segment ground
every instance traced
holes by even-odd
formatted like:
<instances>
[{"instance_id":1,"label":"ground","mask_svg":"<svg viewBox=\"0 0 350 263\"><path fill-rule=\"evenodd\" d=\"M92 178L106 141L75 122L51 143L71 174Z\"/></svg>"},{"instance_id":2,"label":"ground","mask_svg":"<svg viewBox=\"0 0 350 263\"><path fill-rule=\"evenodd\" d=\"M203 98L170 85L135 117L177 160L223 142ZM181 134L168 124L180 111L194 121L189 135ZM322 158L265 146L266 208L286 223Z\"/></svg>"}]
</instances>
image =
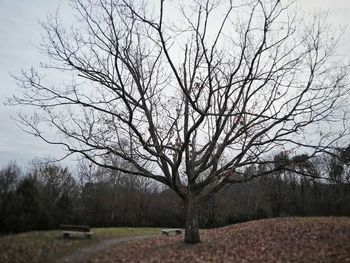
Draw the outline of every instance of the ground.
<instances>
[{"instance_id":1,"label":"ground","mask_svg":"<svg viewBox=\"0 0 350 263\"><path fill-rule=\"evenodd\" d=\"M94 236L95 240L87 241L92 243L80 245L73 244L74 249L61 253L59 258L56 254L54 261L53 253L45 262L86 262L90 263L129 262L350 262L350 218L324 218L284 218L253 221L210 230L201 230L202 243L194 245L187 245L183 243L183 236L172 235L167 237L160 235L159 229L132 232L128 234L116 236L110 233L109 238ZM0 238L0 262L41 262L24 260L27 256L28 251L15 240L21 235ZM79 242L85 241L73 240L68 241L56 238L49 242ZM32 244L32 250L39 251L44 248ZM3 240L13 238L13 244L8 244ZM33 236L32 240L41 239ZM17 251L11 253L10 248ZM6 245L7 249L2 246Z\"/></svg>"},{"instance_id":2,"label":"ground","mask_svg":"<svg viewBox=\"0 0 350 263\"><path fill-rule=\"evenodd\" d=\"M88 257L120 242L137 238L141 238L146 236L150 237L161 232L159 228L98 228L93 230L94 234L91 239L79 238L63 239L60 231L37 231L0 237L0 263L46 263L81 262L85 262Z\"/></svg>"}]
</instances>

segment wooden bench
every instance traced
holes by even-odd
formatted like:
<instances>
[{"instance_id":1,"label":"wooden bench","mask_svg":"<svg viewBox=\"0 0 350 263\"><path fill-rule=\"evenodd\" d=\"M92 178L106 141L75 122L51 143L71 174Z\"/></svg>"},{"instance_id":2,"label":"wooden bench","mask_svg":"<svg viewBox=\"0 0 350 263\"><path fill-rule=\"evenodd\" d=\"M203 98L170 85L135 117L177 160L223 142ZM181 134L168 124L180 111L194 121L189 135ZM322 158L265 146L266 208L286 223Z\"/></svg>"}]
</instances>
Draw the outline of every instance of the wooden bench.
<instances>
[{"instance_id":1,"label":"wooden bench","mask_svg":"<svg viewBox=\"0 0 350 263\"><path fill-rule=\"evenodd\" d=\"M61 224L60 227L61 230L64 238L68 238L71 236L83 236L87 238L91 238L93 232L90 231L90 227L86 225L65 225Z\"/></svg>"},{"instance_id":2,"label":"wooden bench","mask_svg":"<svg viewBox=\"0 0 350 263\"><path fill-rule=\"evenodd\" d=\"M171 233L180 234L182 234L183 231L180 229L162 229L161 232L162 234L167 236Z\"/></svg>"}]
</instances>

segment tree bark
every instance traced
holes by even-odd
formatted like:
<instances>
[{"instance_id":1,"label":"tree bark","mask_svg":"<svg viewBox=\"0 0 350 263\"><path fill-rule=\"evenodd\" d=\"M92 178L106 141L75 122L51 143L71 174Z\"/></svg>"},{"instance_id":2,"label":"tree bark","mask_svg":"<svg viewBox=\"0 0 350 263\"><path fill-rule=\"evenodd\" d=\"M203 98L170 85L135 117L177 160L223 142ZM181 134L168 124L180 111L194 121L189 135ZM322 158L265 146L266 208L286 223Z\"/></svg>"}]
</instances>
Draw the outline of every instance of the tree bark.
<instances>
[{"instance_id":1,"label":"tree bark","mask_svg":"<svg viewBox=\"0 0 350 263\"><path fill-rule=\"evenodd\" d=\"M198 216L197 205L195 197L192 193L189 193L184 200L185 208L185 243L191 244L195 244L201 242L200 240L199 231L198 220Z\"/></svg>"}]
</instances>

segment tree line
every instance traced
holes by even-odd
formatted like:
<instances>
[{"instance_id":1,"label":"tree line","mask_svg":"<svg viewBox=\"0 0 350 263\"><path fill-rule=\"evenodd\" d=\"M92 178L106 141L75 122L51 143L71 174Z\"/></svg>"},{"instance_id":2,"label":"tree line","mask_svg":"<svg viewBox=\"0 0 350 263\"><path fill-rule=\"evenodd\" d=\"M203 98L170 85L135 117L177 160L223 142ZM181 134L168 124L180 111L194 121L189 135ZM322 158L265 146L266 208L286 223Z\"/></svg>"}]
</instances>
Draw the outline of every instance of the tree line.
<instances>
[{"instance_id":1,"label":"tree line","mask_svg":"<svg viewBox=\"0 0 350 263\"><path fill-rule=\"evenodd\" d=\"M133 176L94 166L84 160L74 169L69 169L58 164L36 161L24 173L17 164L12 162L0 171L0 228L2 233L12 233L33 230L56 229L61 223L78 224L86 224L96 227L137 226L184 227L184 210L183 203L172 190L145 178ZM292 170L285 169L266 176L259 176L266 168L264 164L250 166L236 176L253 178L257 175L255 179L238 184L234 184L199 204L199 226L208 228L263 218L287 216L350 216L350 147L339 150L337 155L309 159L306 154L293 156L283 151L274 156L274 164L275 168L291 159L296 163ZM308 173L308 176L301 176L300 173Z\"/></svg>"}]
</instances>

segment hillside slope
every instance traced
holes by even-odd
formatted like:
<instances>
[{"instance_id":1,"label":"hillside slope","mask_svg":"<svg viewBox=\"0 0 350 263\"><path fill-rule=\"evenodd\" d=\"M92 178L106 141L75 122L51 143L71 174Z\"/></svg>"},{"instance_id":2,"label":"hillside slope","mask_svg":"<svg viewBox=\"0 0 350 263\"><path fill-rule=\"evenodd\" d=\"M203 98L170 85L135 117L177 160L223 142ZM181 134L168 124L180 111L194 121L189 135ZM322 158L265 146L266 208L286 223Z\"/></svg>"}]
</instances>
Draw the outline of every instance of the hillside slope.
<instances>
[{"instance_id":1,"label":"hillside slope","mask_svg":"<svg viewBox=\"0 0 350 263\"><path fill-rule=\"evenodd\" d=\"M160 237L118 245L92 258L89 262L196 262L350 262L350 218L283 218L254 221L211 230L201 230L202 243L195 245L185 245L180 236Z\"/></svg>"}]
</instances>

